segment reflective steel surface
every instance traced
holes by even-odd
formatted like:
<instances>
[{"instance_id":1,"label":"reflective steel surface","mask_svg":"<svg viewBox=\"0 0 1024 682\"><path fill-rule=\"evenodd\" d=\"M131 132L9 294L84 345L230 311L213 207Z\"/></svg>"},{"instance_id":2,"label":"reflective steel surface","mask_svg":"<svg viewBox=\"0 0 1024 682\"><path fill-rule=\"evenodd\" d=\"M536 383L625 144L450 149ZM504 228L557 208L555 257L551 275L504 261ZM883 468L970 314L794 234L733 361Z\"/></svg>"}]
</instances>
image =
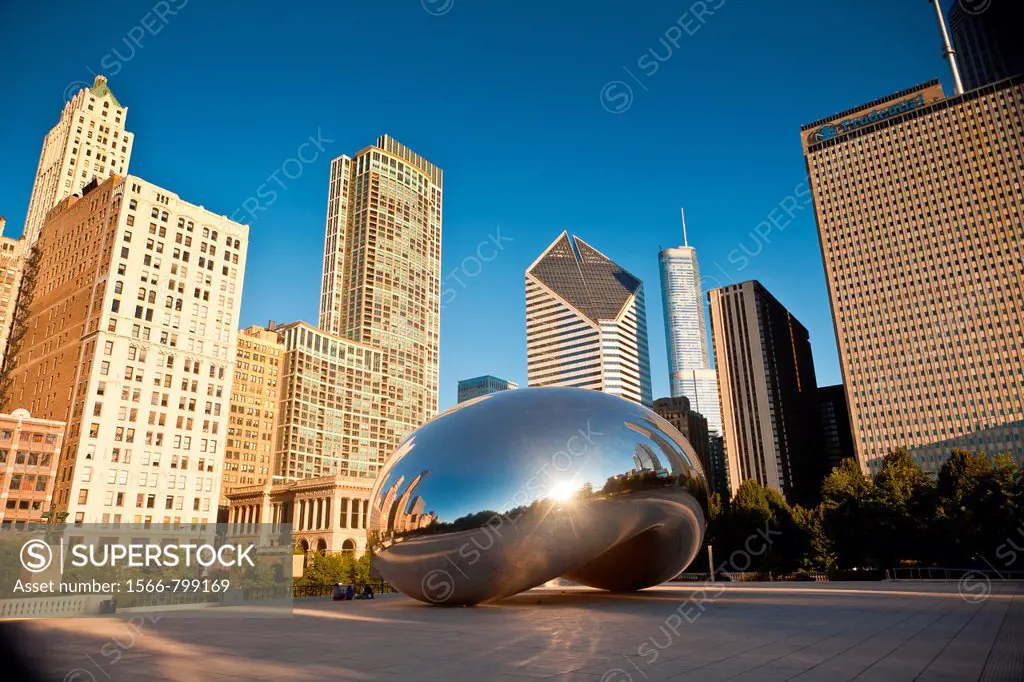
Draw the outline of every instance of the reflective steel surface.
<instances>
[{"instance_id":1,"label":"reflective steel surface","mask_svg":"<svg viewBox=\"0 0 1024 682\"><path fill-rule=\"evenodd\" d=\"M702 542L707 508L706 479L692 446L668 422L641 405L600 392L566 388L527 388L494 393L459 405L422 426L401 445L378 477L371 496L370 537L376 569L406 595L429 603L449 605L472 604L509 596L559 577L606 590L629 591L656 585L677 575L692 561Z\"/></svg>"}]
</instances>

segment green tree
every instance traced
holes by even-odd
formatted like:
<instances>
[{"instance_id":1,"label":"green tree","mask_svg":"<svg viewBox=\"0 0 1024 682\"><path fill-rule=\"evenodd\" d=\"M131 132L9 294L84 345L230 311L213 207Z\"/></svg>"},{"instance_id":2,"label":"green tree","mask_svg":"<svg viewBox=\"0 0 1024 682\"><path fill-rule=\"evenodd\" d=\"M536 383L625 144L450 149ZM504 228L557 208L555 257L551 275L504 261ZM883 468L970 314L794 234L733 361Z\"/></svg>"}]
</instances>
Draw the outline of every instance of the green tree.
<instances>
[{"instance_id":1,"label":"green tree","mask_svg":"<svg viewBox=\"0 0 1024 682\"><path fill-rule=\"evenodd\" d=\"M936 513L932 525L932 545L937 548L934 559L939 563L953 567L984 566L997 560L992 555L1013 536L1023 521L1019 495L1020 469L1008 455L1000 455L990 458L983 453L972 453L958 450L945 462L938 475L935 498Z\"/></svg>"},{"instance_id":2,"label":"green tree","mask_svg":"<svg viewBox=\"0 0 1024 682\"><path fill-rule=\"evenodd\" d=\"M928 557L928 522L934 517L934 483L916 464L906 450L898 449L884 457L880 468L874 479L875 496L870 507L874 533L874 568L881 569L893 567L905 562L918 562Z\"/></svg>"},{"instance_id":3,"label":"green tree","mask_svg":"<svg viewBox=\"0 0 1024 682\"><path fill-rule=\"evenodd\" d=\"M824 481L822 491L821 520L822 530L831 545L836 568L847 569L867 565L871 560L873 537L870 525L871 513L871 501L874 496L874 482L865 477L856 461L850 459L842 462Z\"/></svg>"},{"instance_id":4,"label":"green tree","mask_svg":"<svg viewBox=\"0 0 1024 682\"><path fill-rule=\"evenodd\" d=\"M302 577L296 580L296 584L303 585L326 585L352 582L354 559L349 553L338 553L328 554L312 553L309 558Z\"/></svg>"},{"instance_id":5,"label":"green tree","mask_svg":"<svg viewBox=\"0 0 1024 682\"><path fill-rule=\"evenodd\" d=\"M352 562L352 582L359 584L364 584L370 581L371 553L366 551L362 556Z\"/></svg>"},{"instance_id":6,"label":"green tree","mask_svg":"<svg viewBox=\"0 0 1024 682\"><path fill-rule=\"evenodd\" d=\"M824 505L819 505L813 508L807 509L799 507L794 508L794 514L802 529L807 545L807 552L801 556L801 569L813 572L834 573L837 567L837 562L833 544L824 529Z\"/></svg>"},{"instance_id":7,"label":"green tree","mask_svg":"<svg viewBox=\"0 0 1024 682\"><path fill-rule=\"evenodd\" d=\"M800 567L804 557L809 551L809 540L805 529L799 520L803 511L790 507L782 495L776 490L762 486L751 478L741 484L733 500L728 513L721 516L715 527L716 552L720 558L717 563L720 567L724 561L726 571L751 571L765 573L789 573Z\"/></svg>"}]
</instances>

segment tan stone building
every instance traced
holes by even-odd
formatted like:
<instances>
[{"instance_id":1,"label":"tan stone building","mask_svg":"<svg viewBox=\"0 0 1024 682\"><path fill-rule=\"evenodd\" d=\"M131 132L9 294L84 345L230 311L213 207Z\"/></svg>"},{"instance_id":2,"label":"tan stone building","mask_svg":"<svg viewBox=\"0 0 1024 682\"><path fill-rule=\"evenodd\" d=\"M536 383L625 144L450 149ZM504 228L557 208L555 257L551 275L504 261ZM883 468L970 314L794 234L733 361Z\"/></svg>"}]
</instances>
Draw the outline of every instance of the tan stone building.
<instances>
[{"instance_id":1,"label":"tan stone building","mask_svg":"<svg viewBox=\"0 0 1024 682\"><path fill-rule=\"evenodd\" d=\"M93 85L82 89L66 103L59 121L44 139L22 236L29 246L35 244L49 211L63 199L78 191L93 179L103 180L115 174L123 175L127 173L135 135L125 130L127 111L110 90L105 76L97 75Z\"/></svg>"},{"instance_id":2,"label":"tan stone building","mask_svg":"<svg viewBox=\"0 0 1024 682\"><path fill-rule=\"evenodd\" d=\"M24 269L26 252L24 240L16 240L2 235L6 226L6 219L0 215L0 376L5 375L5 363L7 357L9 340L14 330L16 315L16 306ZM0 379L1 387L5 376Z\"/></svg>"},{"instance_id":3,"label":"tan stone building","mask_svg":"<svg viewBox=\"0 0 1024 682\"><path fill-rule=\"evenodd\" d=\"M25 334L14 358L3 397L4 410L24 408L41 418L68 421L54 497L54 509L68 512L73 522L213 522L216 518L221 481L248 229L136 177L114 177L65 199L50 213L37 244L40 255L33 294L27 308Z\"/></svg>"},{"instance_id":4,"label":"tan stone building","mask_svg":"<svg viewBox=\"0 0 1024 682\"><path fill-rule=\"evenodd\" d=\"M280 383L275 458L275 482L340 475L372 480L397 439L395 423L384 416L395 399L388 377L383 374L384 358L383 350L330 334L304 322L294 322L278 328L279 340L283 348L279 379Z\"/></svg>"},{"instance_id":5,"label":"tan stone building","mask_svg":"<svg viewBox=\"0 0 1024 682\"><path fill-rule=\"evenodd\" d=\"M231 489L241 486L261 486L270 480L273 474L279 376L284 348L278 340L278 333L271 322L268 328L253 326L239 331L235 356L236 364L230 399L221 502L226 503L226 495Z\"/></svg>"},{"instance_id":6,"label":"tan stone building","mask_svg":"<svg viewBox=\"0 0 1024 682\"><path fill-rule=\"evenodd\" d=\"M0 414L0 519L4 528L30 522L40 522L43 518L43 513L49 511L58 469L58 463L65 426L64 422L33 418L27 410L19 409L10 414Z\"/></svg>"},{"instance_id":7,"label":"tan stone building","mask_svg":"<svg viewBox=\"0 0 1024 682\"><path fill-rule=\"evenodd\" d=\"M885 454L897 447L907 447L923 470L936 471L954 447L1010 453L1024 463L1024 263L1020 256L1024 225L1024 80L1016 76L946 99L938 80L904 90L802 127L802 135L857 456L865 471L871 471Z\"/></svg>"},{"instance_id":8,"label":"tan stone building","mask_svg":"<svg viewBox=\"0 0 1024 682\"><path fill-rule=\"evenodd\" d=\"M406 436L437 413L438 399L443 171L386 134L353 157L339 156L331 164L319 326L326 333L379 349L382 374L388 378L387 392L382 395L378 414L389 422L386 447L380 461Z\"/></svg>"},{"instance_id":9,"label":"tan stone building","mask_svg":"<svg viewBox=\"0 0 1024 682\"><path fill-rule=\"evenodd\" d=\"M228 506L227 522L231 524L264 524L263 533L267 524L291 524L295 545L306 551L350 551L361 554L366 550L370 492L373 484L372 478L341 476L325 476L304 479L271 485L240 487L227 494Z\"/></svg>"}]
</instances>

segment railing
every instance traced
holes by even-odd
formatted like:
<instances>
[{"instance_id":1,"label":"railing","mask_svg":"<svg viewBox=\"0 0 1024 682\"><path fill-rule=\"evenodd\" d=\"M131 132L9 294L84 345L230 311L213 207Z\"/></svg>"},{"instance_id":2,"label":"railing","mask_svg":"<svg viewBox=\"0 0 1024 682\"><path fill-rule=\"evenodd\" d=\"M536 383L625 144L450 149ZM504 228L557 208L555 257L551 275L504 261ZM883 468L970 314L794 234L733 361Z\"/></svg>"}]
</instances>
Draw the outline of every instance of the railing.
<instances>
[{"instance_id":1,"label":"railing","mask_svg":"<svg viewBox=\"0 0 1024 682\"><path fill-rule=\"evenodd\" d=\"M781 574L750 572L715 572L714 581L719 582L827 582L831 579L827 575L820 573L803 573ZM710 575L705 572L684 572L673 578L672 582L710 582Z\"/></svg>"},{"instance_id":2,"label":"railing","mask_svg":"<svg viewBox=\"0 0 1024 682\"><path fill-rule=\"evenodd\" d=\"M293 587L292 594L292 598L297 599L315 598L332 597L335 585L331 584L300 584ZM383 580L375 580L368 583L372 588L375 595L397 593L397 590L387 582ZM355 590L356 597L362 594L362 584L357 584ZM342 583L344 586L348 583Z\"/></svg>"},{"instance_id":3,"label":"railing","mask_svg":"<svg viewBox=\"0 0 1024 682\"><path fill-rule=\"evenodd\" d=\"M211 603L219 603L222 599L223 593L191 592L136 593L123 593L115 596L117 609L132 608L141 608L171 606L197 605Z\"/></svg>"},{"instance_id":4,"label":"railing","mask_svg":"<svg viewBox=\"0 0 1024 682\"><path fill-rule=\"evenodd\" d=\"M953 568L934 567L899 567L885 570L885 579L894 581L905 580L941 580L958 581L968 577L983 577L989 580L1024 580L1024 571L1018 571L987 569Z\"/></svg>"}]
</instances>

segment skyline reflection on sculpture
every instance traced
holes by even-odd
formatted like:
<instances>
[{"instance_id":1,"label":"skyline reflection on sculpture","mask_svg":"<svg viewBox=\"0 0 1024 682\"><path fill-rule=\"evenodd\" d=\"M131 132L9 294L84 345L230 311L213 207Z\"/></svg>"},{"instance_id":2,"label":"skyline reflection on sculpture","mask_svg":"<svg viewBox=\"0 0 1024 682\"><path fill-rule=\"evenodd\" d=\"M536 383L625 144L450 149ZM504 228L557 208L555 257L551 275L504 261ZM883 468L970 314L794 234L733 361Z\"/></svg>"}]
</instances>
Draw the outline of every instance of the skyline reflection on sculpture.
<instances>
[{"instance_id":1,"label":"skyline reflection on sculpture","mask_svg":"<svg viewBox=\"0 0 1024 682\"><path fill-rule=\"evenodd\" d=\"M506 511L486 510L464 515L451 522L440 521L435 511L424 513L426 503L423 497L413 494L421 481L430 475L429 469L420 472L399 497L397 492L405 480L404 476L398 478L383 496L383 509L389 510L386 515L389 538L398 539L414 535L481 529L494 518L499 516L514 520L540 503L551 502L551 507L557 506L557 502L585 503L615 494L630 493L646 489L658 489L666 487L667 479L673 478L672 474L664 467L651 447L643 443L638 443L633 456L634 467L630 472L609 477L598 491L594 492L591 482L585 482L573 489L569 500L554 500L540 496L527 505L520 505ZM674 450L703 475L699 460L690 458L684 450L680 449L651 429L640 429L626 421L625 426L653 439L660 445ZM693 492L693 474L680 474L675 477L675 485L684 485ZM395 455L412 451L412 436ZM489 395L478 398L486 399Z\"/></svg>"},{"instance_id":2,"label":"skyline reflection on sculpture","mask_svg":"<svg viewBox=\"0 0 1024 682\"><path fill-rule=\"evenodd\" d=\"M485 510L460 517L451 522L440 522L434 512L422 513L424 499L418 496L413 501L419 506L406 513L399 514L400 503L392 508L389 518L390 536L395 539L413 536L482 529L496 517L502 517L515 524L527 512L536 510L546 514L550 510L561 508L571 514L573 506L612 498L616 495L628 494L645 490L660 490L665 488L667 479L675 479L675 487L684 487L689 491L694 492L693 478L683 476L673 477L666 470L634 469L629 474L613 476L607 479L600 490L594 491L590 482L585 482L566 499L537 498L528 505L521 505L505 511ZM401 497L407 497L409 491Z\"/></svg>"},{"instance_id":3,"label":"skyline reflection on sculpture","mask_svg":"<svg viewBox=\"0 0 1024 682\"><path fill-rule=\"evenodd\" d=\"M457 603L474 603L527 589L533 581L572 573L576 564L585 582L608 589L637 589L669 578L693 558L702 536L707 510L706 482L692 447L668 423L643 406L595 391L547 388L524 389L481 397L441 414L406 440L385 466L371 496L370 536L381 572L410 596L434 602L415 587L416 574L467 571L451 597ZM637 566L624 565L619 553L629 550L628 543L636 543ZM612 565L622 578L614 581L606 575ZM675 550L660 550L647 537L659 542Z\"/></svg>"}]
</instances>

